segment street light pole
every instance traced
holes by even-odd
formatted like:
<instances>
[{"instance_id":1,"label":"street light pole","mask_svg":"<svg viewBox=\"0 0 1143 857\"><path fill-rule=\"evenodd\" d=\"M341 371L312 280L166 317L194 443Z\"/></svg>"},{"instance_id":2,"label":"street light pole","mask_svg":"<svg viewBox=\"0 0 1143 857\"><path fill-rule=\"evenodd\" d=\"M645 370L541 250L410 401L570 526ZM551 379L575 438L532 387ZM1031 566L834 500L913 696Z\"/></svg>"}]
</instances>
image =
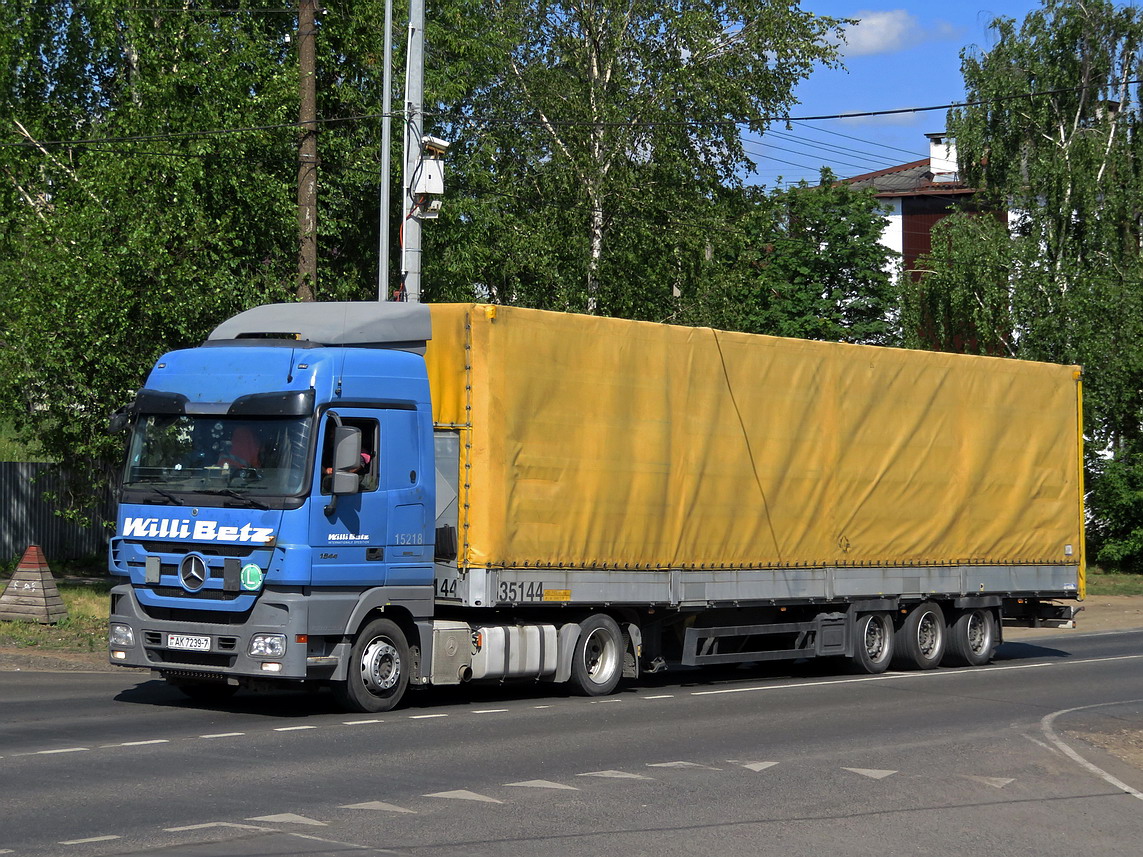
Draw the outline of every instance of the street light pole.
<instances>
[{"instance_id":1,"label":"street light pole","mask_svg":"<svg viewBox=\"0 0 1143 857\"><path fill-rule=\"evenodd\" d=\"M424 0L410 0L410 16L405 89L404 184L401 231L403 235L402 283L406 301L419 303L421 292L421 223L413 213L416 205L415 190L422 157L423 115L424 31Z\"/></svg>"},{"instance_id":2,"label":"street light pole","mask_svg":"<svg viewBox=\"0 0 1143 857\"><path fill-rule=\"evenodd\" d=\"M390 236L390 173L391 151L392 71L392 0L386 0L385 7L384 41L383 104L380 203L380 230L378 284L378 299L387 302L391 298L389 282Z\"/></svg>"}]
</instances>

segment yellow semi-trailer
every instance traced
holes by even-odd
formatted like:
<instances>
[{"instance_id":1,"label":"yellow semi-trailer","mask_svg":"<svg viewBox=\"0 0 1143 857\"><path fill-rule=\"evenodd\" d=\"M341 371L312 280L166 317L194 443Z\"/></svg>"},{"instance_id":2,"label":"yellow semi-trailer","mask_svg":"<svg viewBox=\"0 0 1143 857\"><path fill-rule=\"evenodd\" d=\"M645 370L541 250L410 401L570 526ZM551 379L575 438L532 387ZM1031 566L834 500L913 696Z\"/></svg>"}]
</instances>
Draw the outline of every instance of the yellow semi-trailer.
<instances>
[{"instance_id":1,"label":"yellow semi-trailer","mask_svg":"<svg viewBox=\"0 0 1143 857\"><path fill-rule=\"evenodd\" d=\"M570 682L586 695L609 694L621 679L677 663L693 665L844 655L862 672L988 662L1007 623L1071 625L1084 586L1080 374L1078 367L778 338L478 304L417 306L361 303L257 307L222 324L203 347L163 356L123 419L134 426L111 568L129 578L112 596L111 661L154 668L191 695L204 696L274 679L330 684L347 708L377 712L398 704L407 686L510 679ZM214 450L240 426L274 443L227 460Z\"/></svg>"}]
</instances>

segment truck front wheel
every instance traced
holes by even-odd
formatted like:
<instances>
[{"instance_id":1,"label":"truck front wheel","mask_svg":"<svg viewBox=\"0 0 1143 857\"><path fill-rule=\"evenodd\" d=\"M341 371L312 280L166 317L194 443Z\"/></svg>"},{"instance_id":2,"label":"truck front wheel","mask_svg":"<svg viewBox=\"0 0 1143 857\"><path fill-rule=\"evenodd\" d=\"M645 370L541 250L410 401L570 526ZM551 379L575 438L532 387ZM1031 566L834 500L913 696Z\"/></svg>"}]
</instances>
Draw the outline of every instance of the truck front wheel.
<instances>
[{"instance_id":1,"label":"truck front wheel","mask_svg":"<svg viewBox=\"0 0 1143 857\"><path fill-rule=\"evenodd\" d=\"M410 658L408 644L402 630L389 619L375 619L361 629L352 647L347 679L333 684L332 688L339 703L347 710L370 713L388 711L399 703L407 687Z\"/></svg>"},{"instance_id":2,"label":"truck front wheel","mask_svg":"<svg viewBox=\"0 0 1143 857\"><path fill-rule=\"evenodd\" d=\"M571 681L580 693L587 696L604 696L614 691L622 675L624 652L623 635L616 621L606 614L594 614L581 624L580 634L575 646L573 658Z\"/></svg>"}]
</instances>

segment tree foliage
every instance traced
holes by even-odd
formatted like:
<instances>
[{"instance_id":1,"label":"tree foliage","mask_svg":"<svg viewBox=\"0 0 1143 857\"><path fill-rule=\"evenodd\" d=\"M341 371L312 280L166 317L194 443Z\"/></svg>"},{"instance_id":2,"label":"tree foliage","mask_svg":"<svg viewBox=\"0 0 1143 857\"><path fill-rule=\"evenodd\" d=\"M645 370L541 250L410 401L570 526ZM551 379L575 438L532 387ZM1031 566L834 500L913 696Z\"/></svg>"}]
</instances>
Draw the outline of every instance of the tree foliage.
<instances>
[{"instance_id":1,"label":"tree foliage","mask_svg":"<svg viewBox=\"0 0 1143 857\"><path fill-rule=\"evenodd\" d=\"M1138 9L1099 0L1081 3L1048 0L1018 26L1009 18L995 21L996 45L984 54L962 54L968 106L950 112L949 129L957 138L962 178L1012 213L1012 234L989 227L986 220L950 222L926 266L936 271L920 284L936 331L943 311L985 350L1003 348L1021 358L1084 364L1086 427L1097 557L1122 566L1139 563L1139 538L1125 522L1143 518L1143 499L1111 486L1133 484L1143 448L1143 273L1143 130L1139 82L1143 77L1143 19Z\"/></svg>"},{"instance_id":2,"label":"tree foliage","mask_svg":"<svg viewBox=\"0 0 1143 857\"><path fill-rule=\"evenodd\" d=\"M472 299L864 341L883 340L886 314L872 202L830 189L771 195L741 187L749 161L738 140L741 127L760 132L793 104L792 87L818 63L834 63L839 21L805 14L796 3L743 0L691 3L439 0L427 21L427 130L452 139L444 215L425 229L425 298ZM0 5L0 159L0 347L8 369L0 379L0 414L43 454L68 464L88 489L107 480L120 446L102 431L107 413L129 397L164 350L197 344L221 319L258 302L293 300L298 250L296 218L298 68L295 11L269 0L197 0L139 5L105 0L14 0ZM384 6L372 1L326 8L317 23L319 299L371 299L376 296ZM393 67L404 61L399 26Z\"/></svg>"}]
</instances>

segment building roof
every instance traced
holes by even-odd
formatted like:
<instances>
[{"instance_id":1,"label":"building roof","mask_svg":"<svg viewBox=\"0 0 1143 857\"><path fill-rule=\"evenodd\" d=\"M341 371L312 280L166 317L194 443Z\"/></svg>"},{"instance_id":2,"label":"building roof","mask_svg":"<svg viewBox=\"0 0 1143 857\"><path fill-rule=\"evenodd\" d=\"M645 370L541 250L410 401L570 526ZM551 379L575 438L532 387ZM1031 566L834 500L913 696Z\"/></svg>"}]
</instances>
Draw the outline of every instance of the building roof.
<instances>
[{"instance_id":1,"label":"building roof","mask_svg":"<svg viewBox=\"0 0 1143 857\"><path fill-rule=\"evenodd\" d=\"M930 194L939 195L974 193L974 189L963 184L956 173L932 173L930 157L924 159L845 179L840 182L856 188L873 188L877 197L917 196Z\"/></svg>"}]
</instances>

